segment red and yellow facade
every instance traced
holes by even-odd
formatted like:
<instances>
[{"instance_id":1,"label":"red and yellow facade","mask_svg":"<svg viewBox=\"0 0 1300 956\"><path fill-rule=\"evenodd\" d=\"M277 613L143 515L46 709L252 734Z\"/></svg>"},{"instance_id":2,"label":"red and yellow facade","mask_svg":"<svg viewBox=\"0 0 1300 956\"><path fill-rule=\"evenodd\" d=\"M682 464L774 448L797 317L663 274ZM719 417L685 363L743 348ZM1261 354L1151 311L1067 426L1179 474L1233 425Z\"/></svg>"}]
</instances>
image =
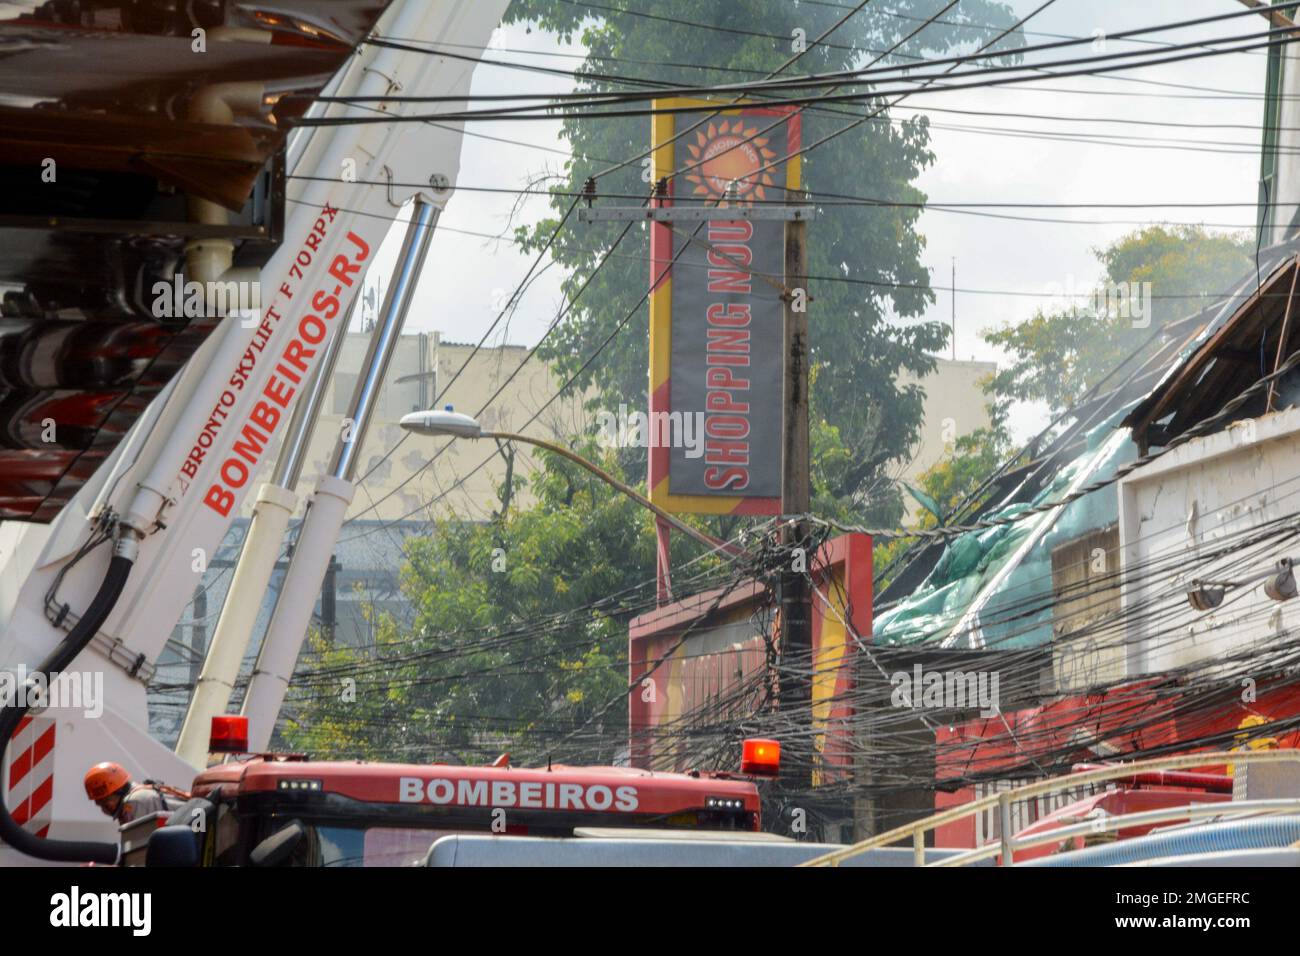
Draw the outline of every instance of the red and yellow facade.
<instances>
[{"instance_id":1,"label":"red and yellow facade","mask_svg":"<svg viewBox=\"0 0 1300 956\"><path fill-rule=\"evenodd\" d=\"M687 770L694 759L688 731L761 716L775 705L780 684L771 651L779 646L779 614L774 610L776 598L757 582L747 582L726 592L710 591L661 607L631 621L629 636L630 681L637 686L629 697L629 729L632 766L660 770ZM814 783L852 771L850 742L856 649L870 641L872 569L871 538L851 533L826 542L809 566L814 583L812 708L818 759Z\"/></svg>"}]
</instances>

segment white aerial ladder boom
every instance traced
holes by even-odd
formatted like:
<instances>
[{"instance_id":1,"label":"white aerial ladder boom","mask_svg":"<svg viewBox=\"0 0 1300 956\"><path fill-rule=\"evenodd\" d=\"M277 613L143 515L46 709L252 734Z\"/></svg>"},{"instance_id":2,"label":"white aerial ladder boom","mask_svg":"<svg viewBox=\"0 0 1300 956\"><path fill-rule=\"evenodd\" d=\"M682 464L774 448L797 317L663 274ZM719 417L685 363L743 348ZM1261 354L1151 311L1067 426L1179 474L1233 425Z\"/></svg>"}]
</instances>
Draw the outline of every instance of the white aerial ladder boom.
<instances>
[{"instance_id":1,"label":"white aerial ladder boom","mask_svg":"<svg viewBox=\"0 0 1300 956\"><path fill-rule=\"evenodd\" d=\"M4 528L0 553L7 581L20 568L28 574L20 587L0 586L0 666L102 675L103 711L97 716L80 707L53 707L32 715L20 733L48 733L54 798L44 840L0 810L0 835L10 846L0 851L7 862L31 862L10 848L51 860L112 859L116 827L85 798L81 783L85 770L100 760L116 760L135 775L186 785L195 768L148 735L146 679L246 496L258 468L279 445L294 410L335 337L345 334L349 306L402 204L414 198L437 213L446 203L459 170L460 125L406 122L301 128L290 138L284 242L260 272L260 322L229 314L134 426L127 437L49 527ZM455 95L468 93L473 62L363 43L324 90L324 95ZM464 2L393 1L376 24L376 34L481 49L486 46L508 0ZM316 102L307 115L314 117L369 115L342 104ZM0 741L6 741L24 710L10 705L0 713ZM389 101L368 108L399 114L428 108Z\"/></svg>"}]
</instances>

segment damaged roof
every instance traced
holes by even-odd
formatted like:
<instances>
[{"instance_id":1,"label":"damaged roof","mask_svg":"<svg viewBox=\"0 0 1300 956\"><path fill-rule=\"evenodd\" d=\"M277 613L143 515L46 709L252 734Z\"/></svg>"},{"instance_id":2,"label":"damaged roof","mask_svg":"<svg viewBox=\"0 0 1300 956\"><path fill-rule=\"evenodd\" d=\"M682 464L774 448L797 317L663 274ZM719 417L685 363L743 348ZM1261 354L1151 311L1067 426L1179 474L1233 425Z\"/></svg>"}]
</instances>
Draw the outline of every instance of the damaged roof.
<instances>
[{"instance_id":1,"label":"damaged roof","mask_svg":"<svg viewBox=\"0 0 1300 956\"><path fill-rule=\"evenodd\" d=\"M1010 459L948 519L952 525L1012 518L1036 505L1057 500L1092 481L1111 477L1119 466L1164 445L1212 415L1300 349L1300 311L1291 305L1300 286L1300 238L1259 251L1259 270L1241 278L1232 292L1205 308L1160 330L1154 352L1131 368L1121 366L1063 416ZM995 642L1003 649L1038 646L1052 640L1052 549L1113 528L1118 518L1118 495L1107 485L1063 506L1018 521L941 540L920 541L899 559L900 570L876 595L873 643L888 645L934 644L947 648L977 649ZM1300 403L1300 371L1286 375L1236 410L1237 418L1252 418Z\"/></svg>"},{"instance_id":2,"label":"damaged roof","mask_svg":"<svg viewBox=\"0 0 1300 956\"><path fill-rule=\"evenodd\" d=\"M1222 302L1208 321L1184 343L1177 360L1124 421L1142 452L1158 447L1219 410L1223 404L1259 379L1275 371L1300 341L1295 329L1300 320L1293 307L1299 271L1300 239L1262 250L1258 273L1245 277L1234 293ZM1267 394L1240 408L1240 418L1254 418L1292 403L1297 391L1285 377Z\"/></svg>"}]
</instances>

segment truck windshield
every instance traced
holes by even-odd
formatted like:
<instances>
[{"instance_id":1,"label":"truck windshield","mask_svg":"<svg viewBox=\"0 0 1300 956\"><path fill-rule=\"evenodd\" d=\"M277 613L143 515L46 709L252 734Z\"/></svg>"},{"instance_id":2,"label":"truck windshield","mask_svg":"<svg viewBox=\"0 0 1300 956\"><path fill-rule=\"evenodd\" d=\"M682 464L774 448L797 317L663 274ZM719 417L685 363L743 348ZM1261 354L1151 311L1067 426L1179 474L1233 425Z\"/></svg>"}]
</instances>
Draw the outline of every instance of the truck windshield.
<instances>
[{"instance_id":1,"label":"truck windshield","mask_svg":"<svg viewBox=\"0 0 1300 956\"><path fill-rule=\"evenodd\" d=\"M308 825L307 835L293 861L298 865L318 867L407 866L422 863L432 843L444 835L460 831L417 828L399 828L376 826L342 826Z\"/></svg>"}]
</instances>

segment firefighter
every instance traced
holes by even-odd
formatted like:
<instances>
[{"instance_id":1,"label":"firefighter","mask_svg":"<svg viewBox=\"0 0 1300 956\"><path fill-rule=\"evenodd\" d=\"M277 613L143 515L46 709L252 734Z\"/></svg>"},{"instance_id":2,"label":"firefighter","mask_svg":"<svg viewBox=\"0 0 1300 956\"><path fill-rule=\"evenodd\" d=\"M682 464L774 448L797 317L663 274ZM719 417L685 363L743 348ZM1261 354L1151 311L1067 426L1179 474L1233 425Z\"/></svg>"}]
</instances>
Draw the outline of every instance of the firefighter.
<instances>
[{"instance_id":1,"label":"firefighter","mask_svg":"<svg viewBox=\"0 0 1300 956\"><path fill-rule=\"evenodd\" d=\"M121 825L155 812L174 810L181 805L179 792L151 781L136 784L124 768L114 762L101 762L90 769L85 776L85 788L89 799L93 800L105 814Z\"/></svg>"}]
</instances>

